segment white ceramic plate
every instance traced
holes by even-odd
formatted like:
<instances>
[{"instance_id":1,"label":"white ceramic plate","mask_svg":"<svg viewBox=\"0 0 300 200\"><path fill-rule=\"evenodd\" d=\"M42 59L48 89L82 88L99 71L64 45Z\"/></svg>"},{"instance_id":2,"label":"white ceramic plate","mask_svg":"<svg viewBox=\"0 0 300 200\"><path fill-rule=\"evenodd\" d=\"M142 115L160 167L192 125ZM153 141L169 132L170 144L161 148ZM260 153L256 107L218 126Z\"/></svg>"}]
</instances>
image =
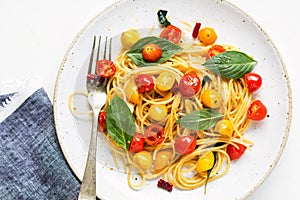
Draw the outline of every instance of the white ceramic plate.
<instances>
[{"instance_id":1,"label":"white ceramic plate","mask_svg":"<svg viewBox=\"0 0 300 200\"><path fill-rule=\"evenodd\" d=\"M131 190L127 184L127 175L111 168L111 156L103 138L99 136L97 159L97 196L102 199L145 199L190 199L242 199L253 193L262 183L277 162L285 145L288 135L291 118L291 94L289 82L285 67L274 45L258 24L238 8L223 0L168 0L164 1L158 0L123 0L107 9L94 18L77 36L67 52L62 64L57 78L54 101L54 112L58 138L65 157L71 168L79 179L82 179L87 155L91 125L91 120L88 116L75 117L71 114L67 103L69 95L75 91L85 91L85 76L87 69L88 58L91 47L93 35L115 36L130 28L138 29L160 27L156 14L159 8L168 10L168 15L171 22L182 29L187 36L191 34L192 28L187 29L185 22L192 24L199 20L204 26L214 27L219 37L216 43L226 43L231 44L254 56L258 63L255 68L256 72L263 76L263 87L254 95L263 101L268 109L269 117L260 123L252 123L251 129L246 133L246 137L255 143L251 152L247 152L238 162L233 162L229 172L226 176L209 183L207 189L207 194L203 195L203 187L189 191L174 190L170 193L156 188L157 181L148 181L140 191ZM86 101L80 97L76 101L81 102L80 109L87 109ZM114 47L114 54L118 52L118 47Z\"/></svg>"}]
</instances>

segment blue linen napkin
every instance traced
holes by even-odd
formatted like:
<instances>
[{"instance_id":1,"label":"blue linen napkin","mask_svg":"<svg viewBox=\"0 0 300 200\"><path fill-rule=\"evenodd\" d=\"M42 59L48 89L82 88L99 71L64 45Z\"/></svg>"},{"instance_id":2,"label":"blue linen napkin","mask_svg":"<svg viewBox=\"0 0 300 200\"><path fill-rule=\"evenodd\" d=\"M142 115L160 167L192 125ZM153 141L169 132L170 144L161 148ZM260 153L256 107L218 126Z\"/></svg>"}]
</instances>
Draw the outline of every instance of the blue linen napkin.
<instances>
[{"instance_id":1,"label":"blue linen napkin","mask_svg":"<svg viewBox=\"0 0 300 200\"><path fill-rule=\"evenodd\" d=\"M43 88L36 87L32 90L26 90L26 87L20 86L18 91L12 91L6 94L0 93L0 188L0 200L23 199L38 200L49 199L62 200L77 199L78 193L80 188L80 184L70 169L63 156L56 135L54 123L52 104ZM17 107L11 113L7 112L13 106ZM26 91L24 96L24 90ZM17 105L12 105L18 103Z\"/></svg>"}]
</instances>

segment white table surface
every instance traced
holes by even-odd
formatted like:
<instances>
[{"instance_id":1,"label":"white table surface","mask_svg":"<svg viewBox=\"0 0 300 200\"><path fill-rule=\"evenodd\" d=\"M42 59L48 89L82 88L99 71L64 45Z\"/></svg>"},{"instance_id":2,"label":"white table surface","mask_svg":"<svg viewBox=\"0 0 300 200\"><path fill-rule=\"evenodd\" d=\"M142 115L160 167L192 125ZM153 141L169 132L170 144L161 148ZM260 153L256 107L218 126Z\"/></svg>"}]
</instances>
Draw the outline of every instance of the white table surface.
<instances>
[{"instance_id":1,"label":"white table surface","mask_svg":"<svg viewBox=\"0 0 300 200\"><path fill-rule=\"evenodd\" d=\"M88 21L105 8L118 0L25 0L0 0L0 81L12 80L35 76L41 78L43 85L51 99L53 98L56 76L65 52L75 36ZM293 117L291 129L288 141L281 158L271 174L262 185L249 199L298 199L300 172L300 158L299 154L300 150L300 118L299 114L300 90L299 72L300 19L299 5L297 0L273 1L275 0L228 0L251 16L265 31L270 37L278 48L286 65L292 86L293 102Z\"/></svg>"}]
</instances>

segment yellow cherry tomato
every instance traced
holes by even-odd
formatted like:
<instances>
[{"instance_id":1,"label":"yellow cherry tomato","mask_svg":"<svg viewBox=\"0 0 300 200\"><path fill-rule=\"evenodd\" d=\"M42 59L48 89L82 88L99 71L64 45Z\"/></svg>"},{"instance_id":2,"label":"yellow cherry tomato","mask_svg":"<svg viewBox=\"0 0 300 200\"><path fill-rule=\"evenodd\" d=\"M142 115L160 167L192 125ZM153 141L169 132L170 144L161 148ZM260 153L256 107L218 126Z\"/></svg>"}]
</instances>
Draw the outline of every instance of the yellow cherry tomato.
<instances>
[{"instance_id":1,"label":"yellow cherry tomato","mask_svg":"<svg viewBox=\"0 0 300 200\"><path fill-rule=\"evenodd\" d=\"M160 170L164 168L169 164L172 154L170 151L164 150L160 150L162 151L159 151L156 155L154 162L154 169L156 170Z\"/></svg>"},{"instance_id":2,"label":"yellow cherry tomato","mask_svg":"<svg viewBox=\"0 0 300 200\"><path fill-rule=\"evenodd\" d=\"M206 27L202 29L201 28L198 34L198 38L202 44L203 43L205 45L209 45L213 44L216 40L217 39L217 35L214 29L210 27Z\"/></svg>"},{"instance_id":3,"label":"yellow cherry tomato","mask_svg":"<svg viewBox=\"0 0 300 200\"><path fill-rule=\"evenodd\" d=\"M121 34L121 42L123 46L125 49L129 49L139 40L139 36L137 30L133 29L130 29L126 31Z\"/></svg>"},{"instance_id":4,"label":"yellow cherry tomato","mask_svg":"<svg viewBox=\"0 0 300 200\"><path fill-rule=\"evenodd\" d=\"M208 89L204 90L201 96L201 100L204 105L210 108L219 108L221 106L222 98L220 94L215 90L211 89Z\"/></svg>"},{"instance_id":5,"label":"yellow cherry tomato","mask_svg":"<svg viewBox=\"0 0 300 200\"><path fill-rule=\"evenodd\" d=\"M228 119L224 119L219 121L218 121L216 125L215 126L214 131L215 131L221 134L226 136L231 137L233 134L234 129L232 124L231 121L227 120Z\"/></svg>"},{"instance_id":6,"label":"yellow cherry tomato","mask_svg":"<svg viewBox=\"0 0 300 200\"><path fill-rule=\"evenodd\" d=\"M208 152L199 158L196 165L196 171L199 173L204 172L211 169L212 168L215 161L215 159L212 151L210 151Z\"/></svg>"},{"instance_id":7,"label":"yellow cherry tomato","mask_svg":"<svg viewBox=\"0 0 300 200\"><path fill-rule=\"evenodd\" d=\"M165 105L153 104L150 106L149 113L150 118L156 121L161 121L165 119L167 115L167 113L168 111L166 106Z\"/></svg>"},{"instance_id":8,"label":"yellow cherry tomato","mask_svg":"<svg viewBox=\"0 0 300 200\"><path fill-rule=\"evenodd\" d=\"M152 156L150 152L146 151L141 151L133 155L132 159L134 163L138 165L140 168L146 171L146 170L150 169L150 168L152 164Z\"/></svg>"},{"instance_id":9,"label":"yellow cherry tomato","mask_svg":"<svg viewBox=\"0 0 300 200\"><path fill-rule=\"evenodd\" d=\"M158 90L163 91L167 91L171 89L174 84L175 80L175 79L174 75L169 72L162 72L157 78L155 82L155 85Z\"/></svg>"},{"instance_id":10,"label":"yellow cherry tomato","mask_svg":"<svg viewBox=\"0 0 300 200\"><path fill-rule=\"evenodd\" d=\"M124 91L126 96L129 101L129 102L133 103L137 103L136 104L139 102L139 96L138 89L137 85L136 85L134 80L130 80L125 86Z\"/></svg>"}]
</instances>

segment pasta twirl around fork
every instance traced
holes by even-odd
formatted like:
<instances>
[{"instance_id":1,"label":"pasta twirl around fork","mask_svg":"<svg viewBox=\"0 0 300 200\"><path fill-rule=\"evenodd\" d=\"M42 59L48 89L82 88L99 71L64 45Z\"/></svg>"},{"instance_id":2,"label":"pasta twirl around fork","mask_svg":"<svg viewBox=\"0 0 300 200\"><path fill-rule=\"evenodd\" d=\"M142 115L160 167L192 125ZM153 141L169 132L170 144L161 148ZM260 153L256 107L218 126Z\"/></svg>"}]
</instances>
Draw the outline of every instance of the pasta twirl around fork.
<instances>
[{"instance_id":1,"label":"pasta twirl around fork","mask_svg":"<svg viewBox=\"0 0 300 200\"><path fill-rule=\"evenodd\" d=\"M141 188L146 180L159 181L158 186L171 191L170 186L183 190L189 190L204 186L209 182L224 176L228 172L232 160L239 159L244 153L246 149L250 149L253 143L245 138L244 134L249 126L251 120L261 120L266 117L267 109L260 100L254 100L252 93L259 89L262 83L261 77L252 71L257 62L253 58L229 45L216 44L217 35L214 29L209 27L201 28L198 22L196 31L201 35L195 36L195 29L190 38L183 36L181 29L166 21L166 12L160 10L158 14L164 26L158 35L150 35L140 38L138 30L131 29L122 33L120 40L123 46L122 50L113 63L114 67L114 74L108 77L107 92L107 102L100 114L98 128L106 137L112 150L114 157L120 157L128 176L127 180L130 187L136 189Z\"/></svg>"}]
</instances>

